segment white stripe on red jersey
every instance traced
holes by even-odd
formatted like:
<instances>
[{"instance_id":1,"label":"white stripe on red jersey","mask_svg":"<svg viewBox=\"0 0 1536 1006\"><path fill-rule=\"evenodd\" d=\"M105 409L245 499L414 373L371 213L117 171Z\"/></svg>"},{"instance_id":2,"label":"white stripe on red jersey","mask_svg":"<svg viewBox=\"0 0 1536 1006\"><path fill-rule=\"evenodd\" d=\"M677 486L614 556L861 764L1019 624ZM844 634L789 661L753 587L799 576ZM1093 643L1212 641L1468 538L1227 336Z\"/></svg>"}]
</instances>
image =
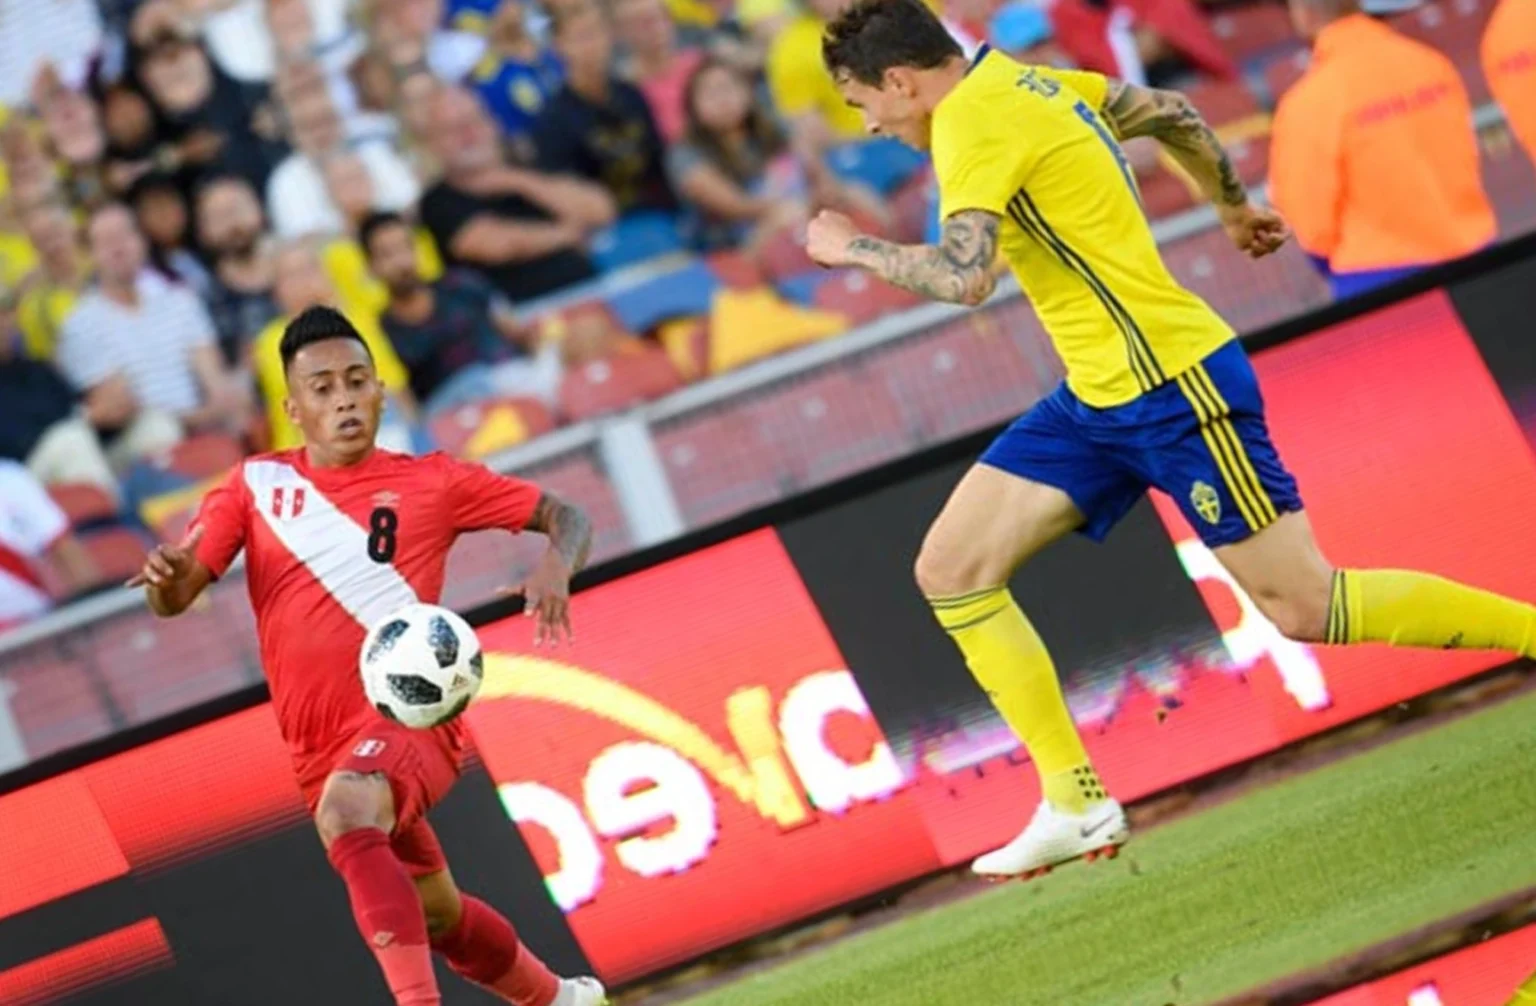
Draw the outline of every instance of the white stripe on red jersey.
<instances>
[{"instance_id":1,"label":"white stripe on red jersey","mask_svg":"<svg viewBox=\"0 0 1536 1006\"><path fill-rule=\"evenodd\" d=\"M401 607L419 601L416 592L391 563L368 561L367 531L336 508L332 501L291 465L276 460L251 460L244 463L244 476L253 500L253 509L260 514L269 530L306 569L337 603L366 630Z\"/></svg>"}]
</instances>

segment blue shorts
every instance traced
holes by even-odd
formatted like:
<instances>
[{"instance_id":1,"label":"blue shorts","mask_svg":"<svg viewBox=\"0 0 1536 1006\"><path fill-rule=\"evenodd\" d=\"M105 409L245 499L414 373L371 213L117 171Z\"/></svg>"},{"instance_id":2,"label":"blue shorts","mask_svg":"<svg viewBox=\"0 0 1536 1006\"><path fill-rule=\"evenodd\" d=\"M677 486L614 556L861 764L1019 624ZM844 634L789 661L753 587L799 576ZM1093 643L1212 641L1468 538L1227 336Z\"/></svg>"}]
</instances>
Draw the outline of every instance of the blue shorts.
<instances>
[{"instance_id":1,"label":"blue shorts","mask_svg":"<svg viewBox=\"0 0 1536 1006\"><path fill-rule=\"evenodd\" d=\"M1005 430L982 455L980 463L1063 490L1086 517L1080 532L1100 541L1152 486L1172 497L1206 545L1213 548L1242 541L1302 504L1294 478L1283 465L1269 437L1257 378L1240 344L1234 339L1167 383L1126 404L1102 409L1084 404L1063 384Z\"/></svg>"}]
</instances>

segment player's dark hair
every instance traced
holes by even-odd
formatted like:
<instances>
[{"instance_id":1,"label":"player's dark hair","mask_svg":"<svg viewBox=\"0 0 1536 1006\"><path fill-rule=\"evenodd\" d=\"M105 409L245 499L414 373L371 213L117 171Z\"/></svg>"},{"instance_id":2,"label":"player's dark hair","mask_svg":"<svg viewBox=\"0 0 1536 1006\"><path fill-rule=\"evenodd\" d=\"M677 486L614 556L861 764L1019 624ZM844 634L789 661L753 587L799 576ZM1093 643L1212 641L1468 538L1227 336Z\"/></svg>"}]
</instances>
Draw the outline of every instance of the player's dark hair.
<instances>
[{"instance_id":1,"label":"player's dark hair","mask_svg":"<svg viewBox=\"0 0 1536 1006\"><path fill-rule=\"evenodd\" d=\"M390 211L372 211L361 222L358 229L358 241L366 256L372 256L372 239L379 231L392 226L407 226L405 219L400 214Z\"/></svg>"},{"instance_id":2,"label":"player's dark hair","mask_svg":"<svg viewBox=\"0 0 1536 1006\"><path fill-rule=\"evenodd\" d=\"M933 69L964 56L961 48L930 8L920 0L856 0L826 27L822 43L823 61L834 79L841 74L867 86L880 87L889 68Z\"/></svg>"},{"instance_id":3,"label":"player's dark hair","mask_svg":"<svg viewBox=\"0 0 1536 1006\"><path fill-rule=\"evenodd\" d=\"M280 343L280 356L285 373L289 369L298 352L310 345L333 339L350 339L362 345L371 358L371 352L358 329L340 311L324 306L313 306L303 311L287 325Z\"/></svg>"}]
</instances>

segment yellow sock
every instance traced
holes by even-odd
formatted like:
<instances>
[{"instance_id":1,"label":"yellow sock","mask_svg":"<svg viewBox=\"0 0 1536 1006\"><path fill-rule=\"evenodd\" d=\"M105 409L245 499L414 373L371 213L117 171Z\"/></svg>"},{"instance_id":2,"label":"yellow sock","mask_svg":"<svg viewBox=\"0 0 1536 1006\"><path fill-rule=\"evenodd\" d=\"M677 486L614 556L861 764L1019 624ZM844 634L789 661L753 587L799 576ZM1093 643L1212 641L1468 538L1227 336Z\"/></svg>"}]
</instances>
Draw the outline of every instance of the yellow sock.
<instances>
[{"instance_id":1,"label":"yellow sock","mask_svg":"<svg viewBox=\"0 0 1536 1006\"><path fill-rule=\"evenodd\" d=\"M1064 699L1053 663L1040 637L1004 586L953 597L929 599L940 623L959 646L972 673L1010 728L1026 747L1040 774L1044 797L1060 809L1079 814L1090 804L1106 795L1088 757Z\"/></svg>"},{"instance_id":2,"label":"yellow sock","mask_svg":"<svg viewBox=\"0 0 1536 1006\"><path fill-rule=\"evenodd\" d=\"M1334 576L1325 641L1329 643L1385 642L1393 645L1453 649L1480 649L1509 651L1529 657L1536 656L1536 607L1497 594L1463 585L1431 574L1397 570L1338 570Z\"/></svg>"}]
</instances>

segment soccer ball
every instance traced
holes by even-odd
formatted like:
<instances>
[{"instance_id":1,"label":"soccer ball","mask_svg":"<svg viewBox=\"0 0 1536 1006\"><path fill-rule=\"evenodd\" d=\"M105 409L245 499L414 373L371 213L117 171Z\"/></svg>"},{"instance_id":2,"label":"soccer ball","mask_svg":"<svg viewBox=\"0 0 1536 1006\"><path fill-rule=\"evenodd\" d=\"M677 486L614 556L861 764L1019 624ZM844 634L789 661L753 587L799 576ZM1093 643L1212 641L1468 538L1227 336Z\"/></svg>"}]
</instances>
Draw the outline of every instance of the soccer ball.
<instances>
[{"instance_id":1,"label":"soccer ball","mask_svg":"<svg viewBox=\"0 0 1536 1006\"><path fill-rule=\"evenodd\" d=\"M368 700L381 714L414 729L428 729L448 722L460 714L479 691L483 675L483 654L474 630L455 612L430 604L411 604L380 620L366 636L360 655L361 678Z\"/></svg>"}]
</instances>

